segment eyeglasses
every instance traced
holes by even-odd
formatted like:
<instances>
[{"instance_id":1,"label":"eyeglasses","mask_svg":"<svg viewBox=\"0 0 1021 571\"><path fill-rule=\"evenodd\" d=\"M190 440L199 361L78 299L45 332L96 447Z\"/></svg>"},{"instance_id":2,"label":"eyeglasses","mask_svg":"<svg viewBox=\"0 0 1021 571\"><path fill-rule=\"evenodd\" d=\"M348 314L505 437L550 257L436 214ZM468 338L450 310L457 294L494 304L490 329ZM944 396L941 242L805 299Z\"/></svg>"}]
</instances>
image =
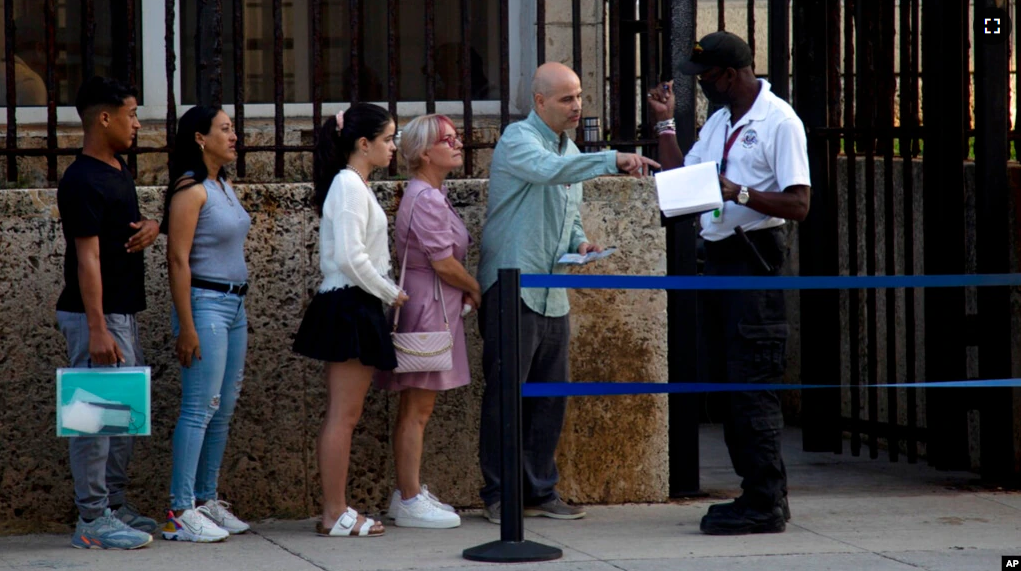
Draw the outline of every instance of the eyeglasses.
<instances>
[{"instance_id":1,"label":"eyeglasses","mask_svg":"<svg viewBox=\"0 0 1021 571\"><path fill-rule=\"evenodd\" d=\"M455 135L447 135L449 136L439 139L435 144L444 143L452 149L456 148L457 144L462 143L461 139Z\"/></svg>"}]
</instances>

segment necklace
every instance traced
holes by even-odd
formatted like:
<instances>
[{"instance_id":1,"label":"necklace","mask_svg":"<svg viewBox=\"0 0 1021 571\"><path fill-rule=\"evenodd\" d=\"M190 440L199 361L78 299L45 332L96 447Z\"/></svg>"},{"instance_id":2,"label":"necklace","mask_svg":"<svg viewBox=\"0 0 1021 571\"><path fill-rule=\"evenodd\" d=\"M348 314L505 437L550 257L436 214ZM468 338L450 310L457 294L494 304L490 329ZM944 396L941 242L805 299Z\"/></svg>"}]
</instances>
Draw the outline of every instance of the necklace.
<instances>
[{"instance_id":1,"label":"necklace","mask_svg":"<svg viewBox=\"0 0 1021 571\"><path fill-rule=\"evenodd\" d=\"M359 176L368 187L368 180L366 176L364 175L357 169L350 164L347 164L346 167L347 169L352 171L359 175Z\"/></svg>"}]
</instances>

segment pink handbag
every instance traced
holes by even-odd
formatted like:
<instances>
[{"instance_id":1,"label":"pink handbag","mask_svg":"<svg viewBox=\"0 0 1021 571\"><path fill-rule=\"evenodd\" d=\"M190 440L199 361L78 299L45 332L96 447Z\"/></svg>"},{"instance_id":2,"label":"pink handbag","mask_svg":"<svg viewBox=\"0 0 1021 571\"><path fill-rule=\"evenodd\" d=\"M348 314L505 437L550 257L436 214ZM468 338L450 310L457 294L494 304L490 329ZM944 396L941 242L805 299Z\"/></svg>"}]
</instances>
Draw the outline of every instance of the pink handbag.
<instances>
[{"instance_id":1,"label":"pink handbag","mask_svg":"<svg viewBox=\"0 0 1021 571\"><path fill-rule=\"evenodd\" d=\"M434 298L439 297L443 313L445 325L445 331L423 332L397 332L401 307L396 309L391 337L396 353L398 365L394 370L395 373L430 372L448 371L452 369L452 356L453 338L450 330L445 303L438 275L435 275ZM403 289L411 228L411 217L413 217L415 204L413 202L409 223L408 236L401 268L399 287Z\"/></svg>"}]
</instances>

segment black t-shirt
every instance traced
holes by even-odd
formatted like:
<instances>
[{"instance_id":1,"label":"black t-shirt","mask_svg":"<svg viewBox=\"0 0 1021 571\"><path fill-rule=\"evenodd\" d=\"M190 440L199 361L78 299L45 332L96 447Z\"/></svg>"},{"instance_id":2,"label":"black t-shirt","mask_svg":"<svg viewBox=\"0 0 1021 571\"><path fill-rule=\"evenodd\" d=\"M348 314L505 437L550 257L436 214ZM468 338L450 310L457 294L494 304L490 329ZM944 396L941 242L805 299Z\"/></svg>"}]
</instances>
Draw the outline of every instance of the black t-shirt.
<instances>
[{"instance_id":1,"label":"black t-shirt","mask_svg":"<svg viewBox=\"0 0 1021 571\"><path fill-rule=\"evenodd\" d=\"M144 252L128 254L125 245L137 231L129 225L141 220L135 184L128 166L118 157L121 166L119 170L100 160L81 154L67 169L58 186L57 198L66 244L64 272L65 286L57 302L57 310L73 312L85 312L78 276L78 259L75 238L99 236L103 313L108 314L133 314L145 309Z\"/></svg>"}]
</instances>

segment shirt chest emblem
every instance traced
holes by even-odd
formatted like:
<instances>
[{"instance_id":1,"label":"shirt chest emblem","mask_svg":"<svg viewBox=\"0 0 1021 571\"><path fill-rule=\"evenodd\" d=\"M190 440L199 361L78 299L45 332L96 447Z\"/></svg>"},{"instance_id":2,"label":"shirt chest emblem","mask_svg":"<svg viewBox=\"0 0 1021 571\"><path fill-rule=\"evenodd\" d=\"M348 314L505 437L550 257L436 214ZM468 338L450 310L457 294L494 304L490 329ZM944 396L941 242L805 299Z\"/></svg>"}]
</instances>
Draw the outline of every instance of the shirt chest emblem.
<instances>
[{"instance_id":1,"label":"shirt chest emblem","mask_svg":"<svg viewBox=\"0 0 1021 571\"><path fill-rule=\"evenodd\" d=\"M749 149L755 146L758 142L757 132L753 129L747 129L744 133L741 139L741 143L744 148Z\"/></svg>"}]
</instances>

